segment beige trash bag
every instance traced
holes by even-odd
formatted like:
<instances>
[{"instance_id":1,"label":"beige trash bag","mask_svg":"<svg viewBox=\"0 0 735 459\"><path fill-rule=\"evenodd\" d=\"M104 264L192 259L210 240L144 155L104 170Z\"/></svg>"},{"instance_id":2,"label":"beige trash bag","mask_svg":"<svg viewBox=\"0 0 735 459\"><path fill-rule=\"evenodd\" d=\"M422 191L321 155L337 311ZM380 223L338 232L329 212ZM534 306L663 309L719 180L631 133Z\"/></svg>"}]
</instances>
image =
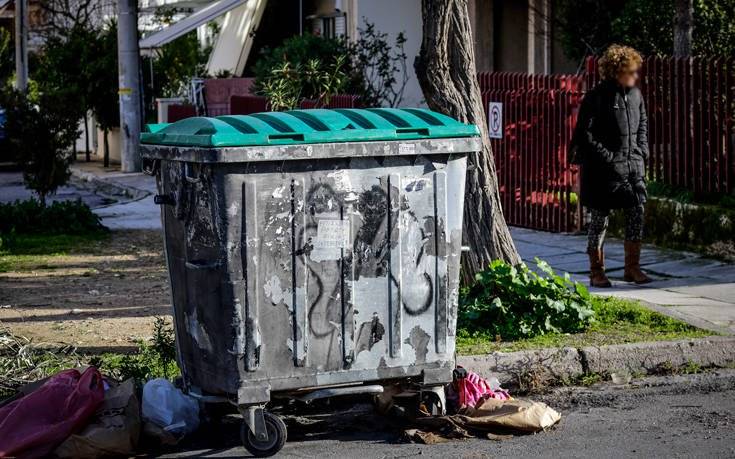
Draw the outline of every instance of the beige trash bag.
<instances>
[{"instance_id":1,"label":"beige trash bag","mask_svg":"<svg viewBox=\"0 0 735 459\"><path fill-rule=\"evenodd\" d=\"M540 432L549 428L558 422L562 418L559 413L542 402L515 399L507 400L487 399L480 404L478 408L466 408L459 414L448 416L429 416L415 419L413 423L424 430L411 429L405 432L405 438L412 442L430 444L441 442L440 436L445 439L460 438L468 438L481 432L488 438L494 440L503 440L508 436L496 434L523 434Z\"/></svg>"},{"instance_id":2,"label":"beige trash bag","mask_svg":"<svg viewBox=\"0 0 735 459\"><path fill-rule=\"evenodd\" d=\"M542 402L515 399L507 400L499 400L490 398L484 401L476 408L468 408L460 415L463 421L464 426L477 429L501 428L508 431L537 432L545 430L558 422L562 418L559 413Z\"/></svg>"},{"instance_id":3,"label":"beige trash bag","mask_svg":"<svg viewBox=\"0 0 735 459\"><path fill-rule=\"evenodd\" d=\"M87 459L114 456L128 456L134 453L140 434L140 409L135 390L133 379L129 379L120 384L112 387L107 391L103 402L96 412L90 423L82 431L69 437L53 453L60 458Z\"/></svg>"}]
</instances>

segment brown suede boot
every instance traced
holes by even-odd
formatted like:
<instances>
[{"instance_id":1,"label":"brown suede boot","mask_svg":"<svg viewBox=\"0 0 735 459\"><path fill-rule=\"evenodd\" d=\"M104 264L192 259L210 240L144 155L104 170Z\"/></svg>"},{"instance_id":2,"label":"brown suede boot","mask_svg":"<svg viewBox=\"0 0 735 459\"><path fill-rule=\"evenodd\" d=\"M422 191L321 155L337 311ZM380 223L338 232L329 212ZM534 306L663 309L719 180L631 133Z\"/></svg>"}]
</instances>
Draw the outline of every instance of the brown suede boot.
<instances>
[{"instance_id":1,"label":"brown suede boot","mask_svg":"<svg viewBox=\"0 0 735 459\"><path fill-rule=\"evenodd\" d=\"M594 287L605 288L611 287L611 283L605 274L604 257L604 251L601 249L593 250L595 249L588 249L588 253L590 261L590 286Z\"/></svg>"},{"instance_id":2,"label":"brown suede boot","mask_svg":"<svg viewBox=\"0 0 735 459\"><path fill-rule=\"evenodd\" d=\"M652 281L640 268L640 263L641 241L624 241L625 258L624 279L627 282L633 282L637 284L644 284Z\"/></svg>"}]
</instances>

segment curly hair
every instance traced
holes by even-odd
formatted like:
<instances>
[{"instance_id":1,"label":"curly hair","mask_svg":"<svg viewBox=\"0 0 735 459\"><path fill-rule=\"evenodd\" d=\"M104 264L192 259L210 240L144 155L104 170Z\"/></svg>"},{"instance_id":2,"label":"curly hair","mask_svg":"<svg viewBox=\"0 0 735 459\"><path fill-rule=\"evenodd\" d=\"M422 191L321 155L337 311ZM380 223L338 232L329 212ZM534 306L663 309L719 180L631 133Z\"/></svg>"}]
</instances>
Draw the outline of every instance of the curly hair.
<instances>
[{"instance_id":1,"label":"curly hair","mask_svg":"<svg viewBox=\"0 0 735 459\"><path fill-rule=\"evenodd\" d=\"M603 79L609 80L615 79L623 72L630 69L638 68L642 63L642 57L640 53L631 47L621 45L613 44L604 52L598 63L599 71Z\"/></svg>"}]
</instances>

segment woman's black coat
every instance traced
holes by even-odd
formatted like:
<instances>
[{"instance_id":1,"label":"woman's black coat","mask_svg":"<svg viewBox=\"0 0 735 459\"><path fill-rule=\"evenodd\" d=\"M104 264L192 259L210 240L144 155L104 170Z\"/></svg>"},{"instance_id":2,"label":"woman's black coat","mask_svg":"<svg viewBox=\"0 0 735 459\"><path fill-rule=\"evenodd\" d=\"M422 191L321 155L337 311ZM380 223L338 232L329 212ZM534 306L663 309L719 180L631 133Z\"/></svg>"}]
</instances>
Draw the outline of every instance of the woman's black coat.
<instances>
[{"instance_id":1,"label":"woman's black coat","mask_svg":"<svg viewBox=\"0 0 735 459\"><path fill-rule=\"evenodd\" d=\"M603 81L586 94L581 105L571 147L576 163L581 164L581 203L590 208L604 210L633 207L644 204L646 200L645 175L645 162L648 158L647 119L643 98L638 88L624 89L614 81Z\"/></svg>"}]
</instances>

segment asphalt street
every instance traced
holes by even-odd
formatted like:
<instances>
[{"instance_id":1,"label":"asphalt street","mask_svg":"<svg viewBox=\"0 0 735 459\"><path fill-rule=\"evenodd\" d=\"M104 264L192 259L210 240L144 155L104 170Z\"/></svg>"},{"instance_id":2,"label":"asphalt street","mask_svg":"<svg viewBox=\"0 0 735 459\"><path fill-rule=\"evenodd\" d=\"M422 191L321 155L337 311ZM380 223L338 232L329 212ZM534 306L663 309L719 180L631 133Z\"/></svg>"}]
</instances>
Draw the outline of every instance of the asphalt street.
<instances>
[{"instance_id":1,"label":"asphalt street","mask_svg":"<svg viewBox=\"0 0 735 459\"><path fill-rule=\"evenodd\" d=\"M544 401L562 413L562 420L554 429L539 434L520 436L501 441L482 439L457 440L435 445L420 445L401 441L402 430L393 420L374 415L367 404L341 404L340 412L288 418L289 440L278 457L291 458L330 457L353 458L389 458L406 457L519 458L554 457L577 458L665 457L710 458L735 457L735 370L721 370L693 375L659 376L633 380L629 385L600 384L589 387L568 387L554 389L545 394L536 394L533 398ZM196 437L174 449L153 457L248 457L247 452L238 445L238 421L232 416L219 425L203 427Z\"/></svg>"}]
</instances>

